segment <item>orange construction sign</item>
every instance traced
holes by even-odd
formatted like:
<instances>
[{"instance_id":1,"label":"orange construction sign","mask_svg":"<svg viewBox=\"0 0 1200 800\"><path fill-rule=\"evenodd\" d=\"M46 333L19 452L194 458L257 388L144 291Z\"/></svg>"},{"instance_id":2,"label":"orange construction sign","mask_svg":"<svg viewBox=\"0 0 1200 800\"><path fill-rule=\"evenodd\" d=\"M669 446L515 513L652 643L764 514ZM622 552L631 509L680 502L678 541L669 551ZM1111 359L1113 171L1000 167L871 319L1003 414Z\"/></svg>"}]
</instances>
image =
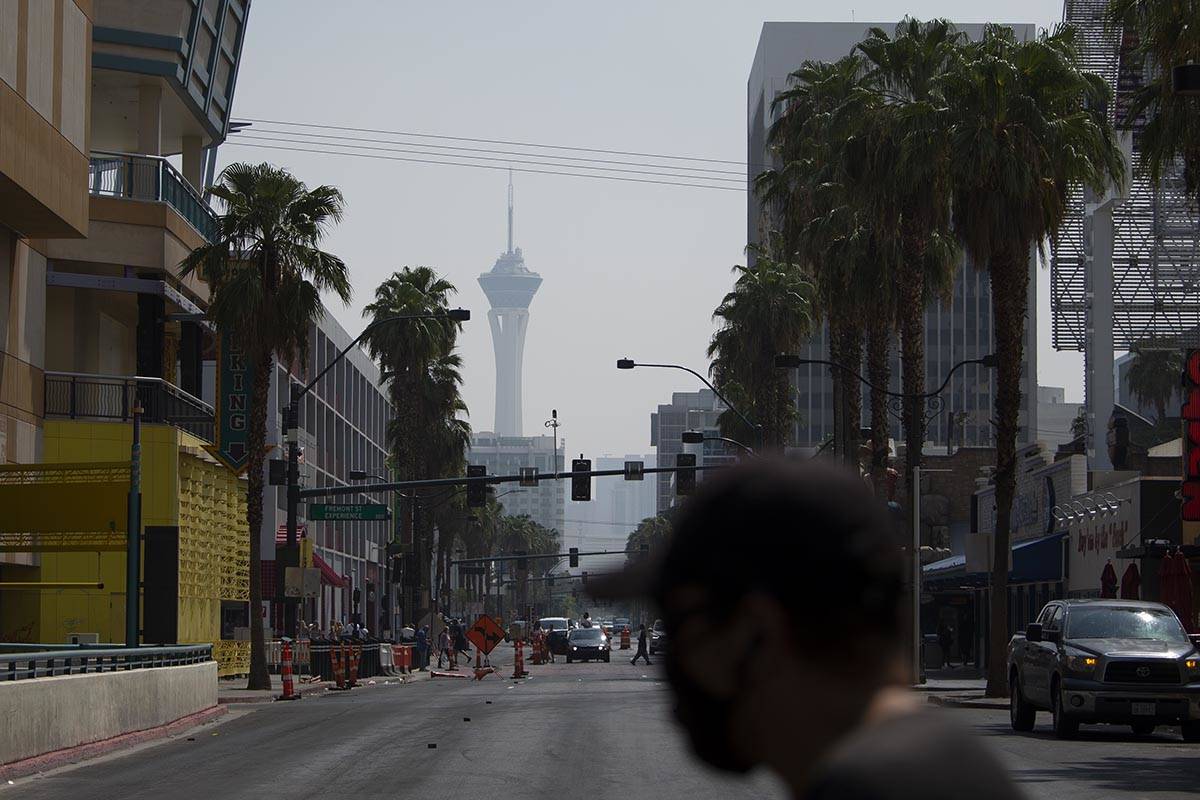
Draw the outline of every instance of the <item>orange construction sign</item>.
<instances>
[{"instance_id":1,"label":"orange construction sign","mask_svg":"<svg viewBox=\"0 0 1200 800\"><path fill-rule=\"evenodd\" d=\"M484 654L489 654L498 644L504 640L504 632L501 626L491 616L481 615L466 633L467 639Z\"/></svg>"}]
</instances>

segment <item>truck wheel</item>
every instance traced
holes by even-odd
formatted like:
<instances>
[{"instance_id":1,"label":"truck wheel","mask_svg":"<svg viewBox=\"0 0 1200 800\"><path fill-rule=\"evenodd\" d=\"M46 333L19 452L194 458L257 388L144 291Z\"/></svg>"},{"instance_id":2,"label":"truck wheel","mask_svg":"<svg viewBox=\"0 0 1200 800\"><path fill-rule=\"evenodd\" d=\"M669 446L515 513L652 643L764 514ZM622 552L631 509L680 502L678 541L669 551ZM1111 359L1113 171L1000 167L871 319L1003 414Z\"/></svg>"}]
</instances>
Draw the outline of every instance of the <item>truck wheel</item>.
<instances>
[{"instance_id":1,"label":"truck wheel","mask_svg":"<svg viewBox=\"0 0 1200 800\"><path fill-rule=\"evenodd\" d=\"M1151 735L1155 731L1156 727L1155 723L1145 722L1131 723L1131 730L1135 736L1143 737Z\"/></svg>"},{"instance_id":2,"label":"truck wheel","mask_svg":"<svg viewBox=\"0 0 1200 800\"><path fill-rule=\"evenodd\" d=\"M1182 737L1185 742L1200 742L1200 721L1194 720L1181 723L1181 731Z\"/></svg>"},{"instance_id":3,"label":"truck wheel","mask_svg":"<svg viewBox=\"0 0 1200 800\"><path fill-rule=\"evenodd\" d=\"M1018 674L1014 671L1010 683L1010 721L1013 731L1028 732L1035 728L1036 716L1036 710L1023 696Z\"/></svg>"},{"instance_id":4,"label":"truck wheel","mask_svg":"<svg viewBox=\"0 0 1200 800\"><path fill-rule=\"evenodd\" d=\"M1051 697L1053 721L1053 731L1058 739L1072 739L1078 733L1079 721L1069 716L1062 707L1062 693L1056 678L1052 685Z\"/></svg>"}]
</instances>

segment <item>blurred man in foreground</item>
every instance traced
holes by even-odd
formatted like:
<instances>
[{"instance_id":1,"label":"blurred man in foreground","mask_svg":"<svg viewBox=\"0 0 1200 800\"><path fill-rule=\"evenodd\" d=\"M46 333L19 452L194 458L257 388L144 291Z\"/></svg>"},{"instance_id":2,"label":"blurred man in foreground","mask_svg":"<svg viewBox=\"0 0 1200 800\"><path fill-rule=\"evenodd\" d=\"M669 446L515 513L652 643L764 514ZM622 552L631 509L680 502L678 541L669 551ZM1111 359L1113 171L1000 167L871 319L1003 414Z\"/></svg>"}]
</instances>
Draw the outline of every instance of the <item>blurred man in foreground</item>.
<instances>
[{"instance_id":1,"label":"blurred man in foreground","mask_svg":"<svg viewBox=\"0 0 1200 800\"><path fill-rule=\"evenodd\" d=\"M1019 799L1020 795L1001 766L977 740L960 732L906 688L902 561L883 506L856 475L814 462L794 463L755 461L713 477L684 506L671 541L657 556L592 586L592 594L606 599L648 595L660 608L671 645L666 657L667 673L677 701L676 712L698 757L721 769L742 773L760 765L775 771L803 800L922 798Z\"/></svg>"}]
</instances>

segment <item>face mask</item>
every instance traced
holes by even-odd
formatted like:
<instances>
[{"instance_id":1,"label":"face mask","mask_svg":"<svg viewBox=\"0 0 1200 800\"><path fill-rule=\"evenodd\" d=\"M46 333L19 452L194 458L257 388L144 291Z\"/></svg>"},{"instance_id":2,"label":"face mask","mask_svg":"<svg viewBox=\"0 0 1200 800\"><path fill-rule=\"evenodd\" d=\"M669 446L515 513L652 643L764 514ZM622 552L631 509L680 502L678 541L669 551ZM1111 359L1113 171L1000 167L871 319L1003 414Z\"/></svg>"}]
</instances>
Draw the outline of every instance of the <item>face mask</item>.
<instances>
[{"instance_id":1,"label":"face mask","mask_svg":"<svg viewBox=\"0 0 1200 800\"><path fill-rule=\"evenodd\" d=\"M673 648L668 653L666 660L667 675L676 696L676 716L687 731L696 755L711 766L721 770L737 773L745 773L755 765L740 756L733 740L733 719L738 697L723 698L713 695L696 684L681 666Z\"/></svg>"}]
</instances>

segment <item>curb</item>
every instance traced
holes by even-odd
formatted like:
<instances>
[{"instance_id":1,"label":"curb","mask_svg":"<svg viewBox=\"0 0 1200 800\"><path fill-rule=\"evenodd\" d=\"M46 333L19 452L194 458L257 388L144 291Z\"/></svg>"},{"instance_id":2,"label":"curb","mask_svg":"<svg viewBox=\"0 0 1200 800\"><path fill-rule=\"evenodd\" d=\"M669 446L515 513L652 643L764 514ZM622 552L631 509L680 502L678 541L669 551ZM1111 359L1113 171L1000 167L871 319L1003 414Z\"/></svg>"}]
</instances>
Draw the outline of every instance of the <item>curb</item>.
<instances>
[{"instance_id":1,"label":"curb","mask_svg":"<svg viewBox=\"0 0 1200 800\"><path fill-rule=\"evenodd\" d=\"M945 696L931 693L927 698L928 702L935 705L946 707L991 710L1008 710L1008 702L1002 698L987 698L982 696L962 697Z\"/></svg>"},{"instance_id":2,"label":"curb","mask_svg":"<svg viewBox=\"0 0 1200 800\"><path fill-rule=\"evenodd\" d=\"M8 780L50 770L74 762L90 759L126 747L164 738L210 721L228 712L227 708L217 705L160 726L119 735L111 738L53 751L6 764L0 766L0 780Z\"/></svg>"},{"instance_id":3,"label":"curb","mask_svg":"<svg viewBox=\"0 0 1200 800\"><path fill-rule=\"evenodd\" d=\"M360 680L355 688L358 689L389 685L401 685L418 682L420 673L414 673L410 675L392 678L381 676ZM240 697L236 695L229 695L218 698L218 705L243 705L266 704L277 702L277 696L272 689L272 694ZM319 683L297 686L296 691L300 698L311 697L323 697L332 695L333 682L323 682ZM429 673L424 673L425 679L429 679Z\"/></svg>"}]
</instances>

